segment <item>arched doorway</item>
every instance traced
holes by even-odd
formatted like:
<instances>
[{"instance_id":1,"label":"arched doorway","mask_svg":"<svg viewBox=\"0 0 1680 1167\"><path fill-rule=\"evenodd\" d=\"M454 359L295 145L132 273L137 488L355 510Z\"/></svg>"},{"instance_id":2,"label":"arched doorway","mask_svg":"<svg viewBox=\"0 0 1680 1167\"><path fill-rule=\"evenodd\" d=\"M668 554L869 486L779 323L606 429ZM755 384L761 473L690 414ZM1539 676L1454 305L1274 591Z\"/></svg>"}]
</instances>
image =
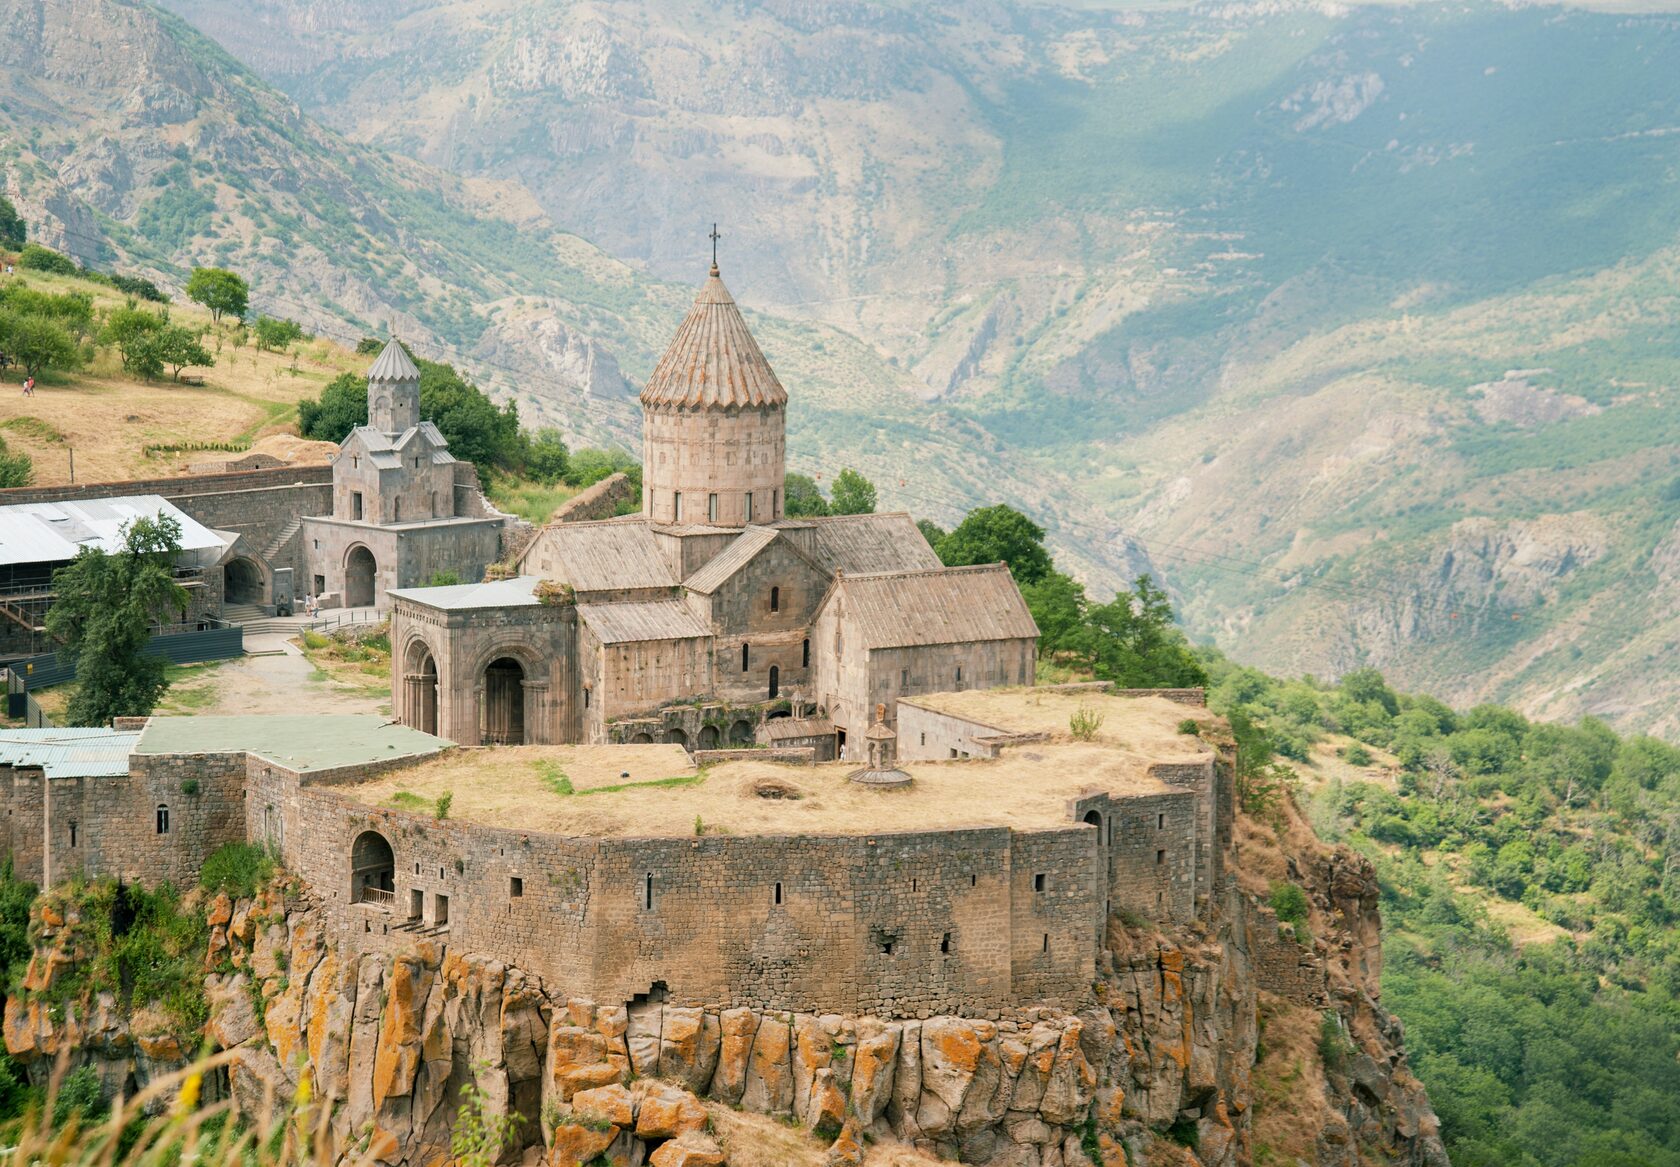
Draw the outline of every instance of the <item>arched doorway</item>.
<instances>
[{"instance_id":1,"label":"arched doorway","mask_svg":"<svg viewBox=\"0 0 1680 1167\"><path fill-rule=\"evenodd\" d=\"M364 831L354 841L351 853L351 903L366 902L389 906L394 901L394 856L390 843L376 831Z\"/></svg>"},{"instance_id":2,"label":"arched doorway","mask_svg":"<svg viewBox=\"0 0 1680 1167\"><path fill-rule=\"evenodd\" d=\"M1099 832L1099 843L1102 823L1102 817L1099 811L1093 809L1084 815L1082 821L1097 828Z\"/></svg>"},{"instance_id":3,"label":"arched doorway","mask_svg":"<svg viewBox=\"0 0 1680 1167\"><path fill-rule=\"evenodd\" d=\"M510 657L502 657L495 660L486 668L484 680L484 718L482 740L488 744L518 745L525 742L524 669L518 661Z\"/></svg>"},{"instance_id":4,"label":"arched doorway","mask_svg":"<svg viewBox=\"0 0 1680 1167\"><path fill-rule=\"evenodd\" d=\"M422 642L417 642L410 648L405 672L405 682L407 690L407 724L426 733L436 735L438 731L438 672L435 660L428 647Z\"/></svg>"},{"instance_id":5,"label":"arched doorway","mask_svg":"<svg viewBox=\"0 0 1680 1167\"><path fill-rule=\"evenodd\" d=\"M743 746L751 745L753 741L753 728L750 722L743 720L736 720L730 730L729 739L732 745Z\"/></svg>"},{"instance_id":6,"label":"arched doorway","mask_svg":"<svg viewBox=\"0 0 1680 1167\"><path fill-rule=\"evenodd\" d=\"M706 725L701 728L699 735L699 749L704 750L718 749L720 741L720 735L716 726Z\"/></svg>"},{"instance_id":7,"label":"arched doorway","mask_svg":"<svg viewBox=\"0 0 1680 1167\"><path fill-rule=\"evenodd\" d=\"M673 744L678 744L687 749L689 744L687 735L681 728L673 727L666 731L665 736L665 742Z\"/></svg>"},{"instance_id":8,"label":"arched doorway","mask_svg":"<svg viewBox=\"0 0 1680 1167\"><path fill-rule=\"evenodd\" d=\"M230 561L224 567L224 603L234 605L261 604L265 602L263 574L260 567L251 559L241 557Z\"/></svg>"},{"instance_id":9,"label":"arched doorway","mask_svg":"<svg viewBox=\"0 0 1680 1167\"><path fill-rule=\"evenodd\" d=\"M652 744L654 740L651 734L644 732L639 732L630 738L629 744Z\"/></svg>"},{"instance_id":10,"label":"arched doorway","mask_svg":"<svg viewBox=\"0 0 1680 1167\"><path fill-rule=\"evenodd\" d=\"M346 560L345 578L346 582L344 601L347 607L364 607L373 606L375 602L375 582L377 567L373 554L365 546L358 544L350 550Z\"/></svg>"},{"instance_id":11,"label":"arched doorway","mask_svg":"<svg viewBox=\"0 0 1680 1167\"><path fill-rule=\"evenodd\" d=\"M769 699L774 699L778 697L779 693L779 666L773 665L769 668L768 695Z\"/></svg>"}]
</instances>

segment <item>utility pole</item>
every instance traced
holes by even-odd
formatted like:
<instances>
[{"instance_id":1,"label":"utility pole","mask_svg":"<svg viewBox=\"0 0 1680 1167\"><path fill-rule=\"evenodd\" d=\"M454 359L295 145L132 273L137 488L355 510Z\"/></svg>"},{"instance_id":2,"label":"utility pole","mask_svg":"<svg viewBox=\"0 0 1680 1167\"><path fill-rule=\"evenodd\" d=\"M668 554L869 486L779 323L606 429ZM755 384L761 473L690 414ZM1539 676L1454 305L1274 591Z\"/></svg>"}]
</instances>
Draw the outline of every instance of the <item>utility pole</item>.
<instances>
[{"instance_id":1,"label":"utility pole","mask_svg":"<svg viewBox=\"0 0 1680 1167\"><path fill-rule=\"evenodd\" d=\"M73 448L68 448L69 460L69 480L72 485L75 481L74 452Z\"/></svg>"}]
</instances>

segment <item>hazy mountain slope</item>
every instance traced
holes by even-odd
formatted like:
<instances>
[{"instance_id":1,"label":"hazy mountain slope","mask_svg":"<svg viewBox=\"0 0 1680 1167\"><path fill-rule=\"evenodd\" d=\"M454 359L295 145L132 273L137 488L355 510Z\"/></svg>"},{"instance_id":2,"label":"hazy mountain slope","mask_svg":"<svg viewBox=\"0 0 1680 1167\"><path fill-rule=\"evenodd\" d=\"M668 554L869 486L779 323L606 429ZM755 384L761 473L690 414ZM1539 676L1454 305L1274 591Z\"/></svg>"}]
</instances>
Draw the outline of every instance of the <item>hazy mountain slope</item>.
<instances>
[{"instance_id":1,"label":"hazy mountain slope","mask_svg":"<svg viewBox=\"0 0 1680 1167\"><path fill-rule=\"evenodd\" d=\"M461 173L517 185L558 224L661 276L687 276L717 218L732 284L744 302L846 328L865 378L833 373L800 452L842 451L947 520L979 494L1014 498L1049 522L1064 556L1103 586L1142 561L1126 540L1140 535L1184 602L1193 627L1270 666L1335 671L1366 659L1462 701L1493 694L1559 716L1589 709L1676 731L1650 696L1676 681L1653 598L1675 517L1662 467L1677 446L1666 425L1680 371L1669 265L1680 204L1680 31L1673 18L1487 5L1330 8L1299 3L1101 12L1017 4L889 5L837 0L716 5L696 0L495 0L491 3L168 0L344 133ZM921 458L924 426L952 456ZM1509 369L1548 372L1487 391ZM936 403L906 413L899 393Z\"/></svg>"},{"instance_id":2,"label":"hazy mountain slope","mask_svg":"<svg viewBox=\"0 0 1680 1167\"><path fill-rule=\"evenodd\" d=\"M115 0L0 0L6 36L0 39L0 177L41 240L99 266L151 271L178 288L193 263L222 262L251 277L255 309L298 318L349 341L394 319L407 339L519 400L527 420L559 425L575 438L639 443L638 383L678 324L705 269L695 264L680 284L654 280L558 229L517 185L451 176L399 156L350 143L320 125L177 17ZM1018 477L963 426L926 415L886 361L862 343L817 323L754 314L760 341L799 396L792 429L796 465L829 472L844 458L880 479L886 503L907 501L896 470L911 460L946 486L952 511L992 498L999 485L1048 508L1047 487Z\"/></svg>"}]
</instances>

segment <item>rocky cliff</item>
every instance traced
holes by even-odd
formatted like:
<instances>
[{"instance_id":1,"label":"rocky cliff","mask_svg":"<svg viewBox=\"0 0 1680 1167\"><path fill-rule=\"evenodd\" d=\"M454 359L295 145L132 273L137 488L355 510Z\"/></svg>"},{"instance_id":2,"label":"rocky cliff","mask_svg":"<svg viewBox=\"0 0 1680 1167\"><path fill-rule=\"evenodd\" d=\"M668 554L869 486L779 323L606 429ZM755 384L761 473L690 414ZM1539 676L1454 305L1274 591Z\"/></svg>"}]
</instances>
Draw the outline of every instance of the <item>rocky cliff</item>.
<instances>
[{"instance_id":1,"label":"rocky cliff","mask_svg":"<svg viewBox=\"0 0 1680 1167\"><path fill-rule=\"evenodd\" d=\"M322 912L294 882L276 882L250 901L203 896L185 908L206 913L205 1036L232 1057L218 1086L248 1113L295 1097L306 1079L311 1096L336 1100L333 1126L342 1148L397 1167L446 1161L464 1086L475 1084L492 1112L518 1115L518 1153L551 1164L749 1164L776 1127L748 1116L773 1116L805 1131L775 1161L841 1164L888 1152L1021 1167L1168 1164L1205 1167L1292 1161L1332 1167L1378 1162L1446 1166L1429 1101L1406 1067L1398 1024L1380 1007L1377 889L1369 864L1346 850L1325 850L1291 811L1272 823L1243 819L1235 855L1237 872L1211 922L1165 933L1122 915L1112 918L1090 1004L1076 1013L1037 1007L986 1017L876 1018L582 1000L496 959L425 940L394 954L356 955L324 934ZM155 1003L73 990L106 922L88 917L74 894L61 892L36 903L33 956L22 988L5 1003L6 1048L42 1077L62 1053L95 1069L111 1094L182 1066L198 1042ZM1281 877L1306 890L1311 922L1294 931L1258 904L1259 892Z\"/></svg>"}]
</instances>

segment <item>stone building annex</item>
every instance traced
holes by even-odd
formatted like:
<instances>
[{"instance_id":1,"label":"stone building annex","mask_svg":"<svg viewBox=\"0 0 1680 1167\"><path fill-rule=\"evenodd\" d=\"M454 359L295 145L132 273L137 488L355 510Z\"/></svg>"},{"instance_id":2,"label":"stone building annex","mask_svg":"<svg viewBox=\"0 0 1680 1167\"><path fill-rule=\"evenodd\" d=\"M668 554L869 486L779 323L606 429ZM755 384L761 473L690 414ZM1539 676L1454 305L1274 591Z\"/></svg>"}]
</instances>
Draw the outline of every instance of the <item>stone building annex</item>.
<instances>
[{"instance_id":1,"label":"stone building annex","mask_svg":"<svg viewBox=\"0 0 1680 1167\"><path fill-rule=\"evenodd\" d=\"M760 350L715 266L641 394L644 416L644 490L641 514L597 521L549 523L523 548L505 578L448 588L399 588L391 592L395 713L404 724L463 743L670 742L700 749L765 740L808 744L822 757L861 757L861 736L879 705L893 725L899 698L925 693L1031 683L1038 631L1005 565L944 568L907 513L790 519L784 514L785 422L790 397Z\"/></svg>"}]
</instances>

